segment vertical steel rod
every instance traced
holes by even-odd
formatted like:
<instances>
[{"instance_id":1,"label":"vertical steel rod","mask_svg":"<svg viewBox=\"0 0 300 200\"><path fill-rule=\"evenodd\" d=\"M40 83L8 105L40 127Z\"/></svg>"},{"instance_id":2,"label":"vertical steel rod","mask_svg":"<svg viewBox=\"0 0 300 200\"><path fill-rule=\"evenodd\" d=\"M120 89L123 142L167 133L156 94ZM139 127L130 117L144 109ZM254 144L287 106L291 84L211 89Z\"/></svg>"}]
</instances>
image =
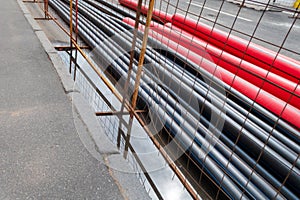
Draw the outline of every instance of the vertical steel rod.
<instances>
[{"instance_id":1,"label":"vertical steel rod","mask_svg":"<svg viewBox=\"0 0 300 200\"><path fill-rule=\"evenodd\" d=\"M128 88L129 90L130 79L132 71L134 58L136 43L137 39L138 29L140 17L141 12L142 0L139 0L136 14L135 26L133 32L133 36L131 49L130 56L130 62L128 68L127 78L124 86L123 97L121 108L120 112L124 112L125 103L127 98ZM122 127L122 120L120 120L119 123L118 130L117 143L117 147L120 148L121 137ZM120 117L122 117L121 115Z\"/></svg>"},{"instance_id":2,"label":"vertical steel rod","mask_svg":"<svg viewBox=\"0 0 300 200\"><path fill-rule=\"evenodd\" d=\"M48 19L48 0L44 0L44 13L45 19Z\"/></svg>"},{"instance_id":3,"label":"vertical steel rod","mask_svg":"<svg viewBox=\"0 0 300 200\"><path fill-rule=\"evenodd\" d=\"M147 46L148 37L149 29L152 17L152 14L154 6L155 0L150 0L148 9L146 22L144 34L142 44L142 46L139 58L138 66L134 88L132 100L132 107L135 111L138 94L138 90L140 85L140 80L141 78L144 61L145 54Z\"/></svg>"},{"instance_id":4,"label":"vertical steel rod","mask_svg":"<svg viewBox=\"0 0 300 200\"><path fill-rule=\"evenodd\" d=\"M78 0L76 0L75 4L76 8L75 15L75 43L78 44ZM75 49L75 58L74 63L75 61L74 70L74 81L76 80L76 76L77 62L77 56L78 52L76 47Z\"/></svg>"},{"instance_id":5,"label":"vertical steel rod","mask_svg":"<svg viewBox=\"0 0 300 200\"><path fill-rule=\"evenodd\" d=\"M150 25L152 17L153 10L154 6L155 0L150 0L147 15L145 29L143 37L142 45L138 63L138 67L136 75L135 83L134 88L132 100L132 109L130 112L129 126L127 132L125 143L124 158L126 158L128 153L128 146L130 138L132 126L133 122L134 112L136 108L138 94L138 90L140 86L140 83L142 72L144 61L147 45L149 30Z\"/></svg>"},{"instance_id":6,"label":"vertical steel rod","mask_svg":"<svg viewBox=\"0 0 300 200\"><path fill-rule=\"evenodd\" d=\"M72 41L73 37L73 26L72 21L73 23L73 4L72 0L70 0L70 62L69 69L69 73L71 73L72 67L72 51L73 45Z\"/></svg>"}]
</instances>

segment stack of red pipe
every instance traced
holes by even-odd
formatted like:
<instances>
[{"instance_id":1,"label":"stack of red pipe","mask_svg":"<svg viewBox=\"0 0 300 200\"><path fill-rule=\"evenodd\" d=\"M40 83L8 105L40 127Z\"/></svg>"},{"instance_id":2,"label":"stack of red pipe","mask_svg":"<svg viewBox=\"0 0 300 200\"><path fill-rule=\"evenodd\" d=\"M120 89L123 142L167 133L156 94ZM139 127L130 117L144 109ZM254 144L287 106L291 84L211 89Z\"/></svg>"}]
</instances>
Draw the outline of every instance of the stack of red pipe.
<instances>
[{"instance_id":1,"label":"stack of red pipe","mask_svg":"<svg viewBox=\"0 0 300 200\"><path fill-rule=\"evenodd\" d=\"M172 19L173 15L171 15L157 9L154 9L153 11L152 18L163 23L169 22L173 20ZM138 2L135 0L119 0L119 3L131 9L136 10L138 6ZM141 11L143 14L147 14L148 8L147 6L143 5L142 4Z\"/></svg>"},{"instance_id":2,"label":"stack of red pipe","mask_svg":"<svg viewBox=\"0 0 300 200\"><path fill-rule=\"evenodd\" d=\"M279 54L270 50L204 24L184 16L178 14L170 15L158 10L154 10L153 14L153 18L166 24L163 25L155 22L151 23L151 30L149 35L187 58L191 61L213 74L218 73L221 80L254 101L272 112L300 130L300 62ZM119 0L120 3L132 9L137 9L137 2L132 0ZM135 21L126 17L123 21L130 25L134 26ZM146 14L148 9L146 6L142 6L142 13ZM144 26L140 24L139 29L144 31Z\"/></svg>"}]
</instances>

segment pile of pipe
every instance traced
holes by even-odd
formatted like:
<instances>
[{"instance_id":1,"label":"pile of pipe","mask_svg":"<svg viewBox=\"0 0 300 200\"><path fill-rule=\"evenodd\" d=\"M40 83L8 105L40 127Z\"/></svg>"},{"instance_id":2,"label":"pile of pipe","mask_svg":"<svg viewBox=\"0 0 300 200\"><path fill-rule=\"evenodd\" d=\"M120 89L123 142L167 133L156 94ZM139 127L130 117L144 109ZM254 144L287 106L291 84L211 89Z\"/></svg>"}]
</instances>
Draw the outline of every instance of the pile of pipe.
<instances>
[{"instance_id":1,"label":"pile of pipe","mask_svg":"<svg viewBox=\"0 0 300 200\"><path fill-rule=\"evenodd\" d=\"M243 40L177 14L170 15L154 9L153 18L161 23L152 22L145 58L145 63L139 93L139 102L143 102L148 107L155 110L155 115L164 123L164 127L171 133L179 144L187 149L193 160L199 164L217 185L232 199L300 199L300 185L299 136L300 120L299 82L300 77L299 62L281 55L275 54L269 50ZM135 16L120 6L101 0L83 0L78 2L78 34L98 54L96 63L105 66L105 73L116 79L123 77L127 77ZM69 0L49 0L49 4L64 21L69 22ZM137 68L137 62L142 44L144 26L140 25L135 51L135 60L129 86L133 89ZM137 9L136 1L121 0L120 3L132 9ZM142 5L142 12L147 13L147 7ZM73 23L75 26L75 12L73 12Z\"/></svg>"}]
</instances>

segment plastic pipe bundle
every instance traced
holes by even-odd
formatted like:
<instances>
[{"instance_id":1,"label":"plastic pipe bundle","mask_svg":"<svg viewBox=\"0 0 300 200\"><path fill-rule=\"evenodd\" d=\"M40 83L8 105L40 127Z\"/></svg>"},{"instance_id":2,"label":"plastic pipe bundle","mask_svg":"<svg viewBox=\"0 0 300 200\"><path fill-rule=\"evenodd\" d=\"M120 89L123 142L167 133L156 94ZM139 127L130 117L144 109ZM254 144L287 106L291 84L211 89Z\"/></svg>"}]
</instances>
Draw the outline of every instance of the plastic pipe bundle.
<instances>
[{"instance_id":1,"label":"plastic pipe bundle","mask_svg":"<svg viewBox=\"0 0 300 200\"><path fill-rule=\"evenodd\" d=\"M197 155L203 153L199 147L207 141L201 136L201 132L207 129L204 125L198 124L201 128L195 129L195 120L191 120L198 115L187 104L183 102L182 106L175 103L176 101L170 95L166 95L163 88L156 84L161 78L155 76L156 69L160 70L159 74L163 74L164 69L161 65L166 58L149 49L145 59L155 65L145 68L145 73L139 93L140 97L150 105L154 106L157 110L158 117L165 117L167 127L171 130L174 135L178 135L181 137L176 137L180 143L189 145L194 139L199 146L196 145L191 148L191 152L195 159L204 166L204 168L213 178L218 183L222 182L222 177L224 177L222 188L231 198L275 198L276 192L273 187L280 187L280 179L275 172L270 173L252 159L243 149L239 149L238 153L233 157L232 162L226 167L230 153L228 147L233 145L229 136L224 133L221 137L222 143L218 143L212 154L208 156L205 160L198 159ZM128 66L129 58L124 55L118 59L114 59L118 53L123 47L130 46L130 38L127 33L120 37L114 37L114 42L108 39L115 34L124 31L125 25L103 14L97 13L97 10L82 1L80 10L81 18L79 31L81 36L90 46L94 47L103 41L106 41L104 46L100 50L103 59L112 64L110 70L118 74L127 75L126 66ZM297 174L296 174L291 176L282 188L281 193L276 197L281 199L282 195L290 199L297 199ZM182 87L189 83L189 76L191 76L191 80L196 80L192 73L177 80L174 76L164 79L173 81L173 87ZM275 131L274 136L284 143L281 147L276 147L276 141L274 144L270 143L273 149L281 155L285 155L285 150L279 148L291 144L290 139L285 138ZM68 22L68 7L56 0L52 0L52 5L62 16ZM281 159L279 154L275 153L270 155L272 157L264 157L263 160L274 159L269 164L277 163ZM244 138L243 141L248 141L249 147L261 143L248 133L247 134L251 140ZM245 185L252 166L257 164L257 171L253 175L249 184ZM174 63L168 61L166 66L178 71L178 76L180 73L180 66L174 67ZM288 171L290 167L284 166L288 163L293 161L294 157L291 153L290 161L282 161L282 169L286 168ZM187 111L192 113L189 118L183 118L179 114ZM256 136L259 140L263 140L263 137L259 135L260 131L254 128L251 133L257 132ZM197 90L199 93L192 92L200 100L200 94L203 89ZM203 103L204 107L214 109L209 103ZM231 129L227 134L235 129L228 128L235 123L231 121L227 128ZM163 87L172 93L172 87ZM297 145L293 149L299 154ZM255 151L260 152L259 148L251 148ZM213 110L205 109L208 114ZM178 85L178 81L182 81L182 86ZM207 123L203 117L201 123ZM185 90L192 90L187 85ZM219 93L217 98L224 98ZM231 101L230 106L237 106ZM134 75L133 73L131 83L133 84ZM180 122L186 121L183 127ZM200 69L204 75L210 76ZM273 156L279 156L275 161ZM240 191L245 190L244 196ZM297 166L294 171L297 173L298 168ZM286 174L279 170L281 175ZM247 127L251 128L250 123ZM164 77L168 76L167 72ZM259 176L263 175L263 179ZM157 60L159 56L161 59ZM266 182L267 179L270 183ZM260 122L255 123L262 124Z\"/></svg>"},{"instance_id":2,"label":"plastic pipe bundle","mask_svg":"<svg viewBox=\"0 0 300 200\"><path fill-rule=\"evenodd\" d=\"M173 16L164 12L161 11L157 9L154 9L152 14L153 18L154 19L163 23L169 22L171 21ZM137 1L133 0L119 0L119 2L120 4L132 9L135 10L137 9L138 5ZM143 14L147 14L148 8L147 6L143 5L142 6L141 11Z\"/></svg>"},{"instance_id":3,"label":"plastic pipe bundle","mask_svg":"<svg viewBox=\"0 0 300 200\"><path fill-rule=\"evenodd\" d=\"M225 51L240 58L269 71L279 75L296 83L298 83L300 78L300 62L292 59L287 59L286 57L259 46L228 33L222 31L211 27L203 23L194 20L179 14L174 14L172 20L172 24L184 30L185 30Z\"/></svg>"},{"instance_id":4,"label":"plastic pipe bundle","mask_svg":"<svg viewBox=\"0 0 300 200\"><path fill-rule=\"evenodd\" d=\"M297 118L300 117L300 110L295 107L288 104L284 101L254 85L251 84L245 80L228 71L223 68L214 65L202 57L195 53L183 47L163 36L159 34L154 32L148 33L154 38L171 48L192 61L196 64L198 64L209 72L213 75L216 73L220 73L221 80L230 85L251 99L260 104L274 113L282 116L282 118L289 122L300 129L300 120ZM133 21L127 18L126 21L132 25ZM298 116L295 119L294 116Z\"/></svg>"}]
</instances>

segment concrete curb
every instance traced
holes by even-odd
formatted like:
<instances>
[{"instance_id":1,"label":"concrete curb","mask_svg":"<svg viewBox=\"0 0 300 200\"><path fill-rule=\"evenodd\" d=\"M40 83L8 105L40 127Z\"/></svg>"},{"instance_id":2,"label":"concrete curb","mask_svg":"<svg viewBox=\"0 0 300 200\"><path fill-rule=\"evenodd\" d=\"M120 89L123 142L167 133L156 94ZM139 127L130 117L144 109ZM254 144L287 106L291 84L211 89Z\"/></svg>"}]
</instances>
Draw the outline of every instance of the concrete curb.
<instances>
[{"instance_id":1,"label":"concrete curb","mask_svg":"<svg viewBox=\"0 0 300 200\"><path fill-rule=\"evenodd\" d=\"M137 181L132 181L132 179L134 179L138 180L137 176L138 174L132 170L131 169L130 164L126 162L124 165L124 159L122 155L118 154L108 155L105 161L107 165L112 167L110 169L111 173L118 181L122 188L122 192L126 193L127 198L131 200L146 200L151 198L146 194L146 188L142 188L142 187L141 183ZM115 170L113 166L111 166L111 163L113 163L113 165L118 166L118 170ZM119 166L123 166L123 169L120 169ZM142 190L145 191L145 192L141 192Z\"/></svg>"},{"instance_id":2,"label":"concrete curb","mask_svg":"<svg viewBox=\"0 0 300 200\"><path fill-rule=\"evenodd\" d=\"M226 1L240 6L243 5L243 7L249 8L252 9L259 11L266 11L281 12L282 10L283 9L276 8L272 5L277 5L273 3L271 3L267 6L265 5L269 3L268 1L267 1L259 3L254 2L250 1L234 0L226 0ZM279 6L283 6L284 5L276 4Z\"/></svg>"},{"instance_id":3,"label":"concrete curb","mask_svg":"<svg viewBox=\"0 0 300 200\"><path fill-rule=\"evenodd\" d=\"M265 10L269 10L269 8L267 8L262 4L256 3L249 1L244 2L240 0L225 0L228 2L236 4L240 6L243 4L243 6L249 8L259 11Z\"/></svg>"},{"instance_id":4,"label":"concrete curb","mask_svg":"<svg viewBox=\"0 0 300 200\"><path fill-rule=\"evenodd\" d=\"M73 92L69 94L72 99L73 104L75 105L76 109L85 125L86 125L91 136L95 143L95 146L97 146L97 151L101 154L118 154L119 152L115 146L111 143L105 134L103 129L99 124L91 107L87 104L85 100L81 94L76 92Z\"/></svg>"},{"instance_id":5,"label":"concrete curb","mask_svg":"<svg viewBox=\"0 0 300 200\"><path fill-rule=\"evenodd\" d=\"M49 55L49 53L57 53L57 52L54 48L51 43L48 39L45 33L41 30L37 31L35 31L35 33L40 41L47 54Z\"/></svg>"},{"instance_id":6,"label":"concrete curb","mask_svg":"<svg viewBox=\"0 0 300 200\"><path fill-rule=\"evenodd\" d=\"M24 15L29 23L30 23L34 31L42 31L41 27L39 26L37 22L33 19L30 13L24 13Z\"/></svg>"},{"instance_id":7,"label":"concrete curb","mask_svg":"<svg viewBox=\"0 0 300 200\"><path fill-rule=\"evenodd\" d=\"M27 8L21 0L17 0L18 3L20 7L24 14L30 14L29 10Z\"/></svg>"},{"instance_id":8,"label":"concrete curb","mask_svg":"<svg viewBox=\"0 0 300 200\"><path fill-rule=\"evenodd\" d=\"M74 82L70 74L66 69L65 65L61 58L58 54L59 53L56 52L52 53L48 53L49 57L53 64L62 83L63 88L66 93L69 93L74 91Z\"/></svg>"}]
</instances>

